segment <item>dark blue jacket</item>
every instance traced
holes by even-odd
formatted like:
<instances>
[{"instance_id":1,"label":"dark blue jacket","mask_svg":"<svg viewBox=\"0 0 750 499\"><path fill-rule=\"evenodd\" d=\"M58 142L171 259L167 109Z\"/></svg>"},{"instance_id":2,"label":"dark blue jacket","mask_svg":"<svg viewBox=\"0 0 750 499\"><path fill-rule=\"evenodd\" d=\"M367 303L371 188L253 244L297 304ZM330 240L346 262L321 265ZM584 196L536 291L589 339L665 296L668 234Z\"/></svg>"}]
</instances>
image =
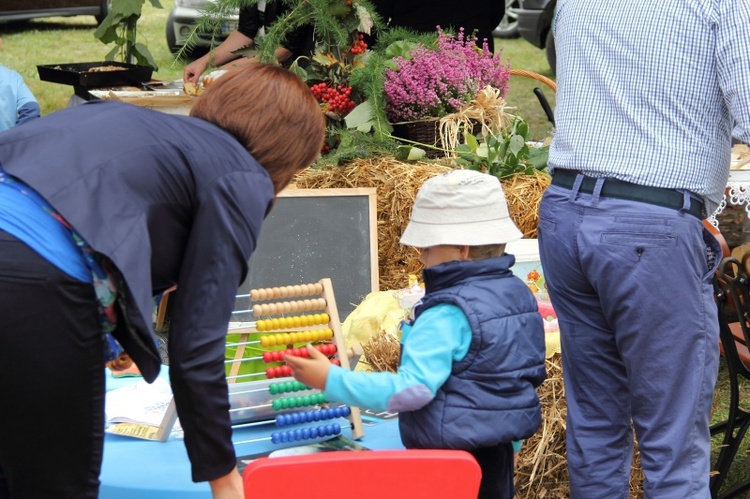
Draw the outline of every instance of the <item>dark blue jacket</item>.
<instances>
[{"instance_id":1,"label":"dark blue jacket","mask_svg":"<svg viewBox=\"0 0 750 499\"><path fill-rule=\"evenodd\" d=\"M5 171L32 186L66 218L96 251L108 256L120 271L125 279L125 314L133 333L121 327L114 333L149 382L155 379L161 367L153 333L153 296L177 283L169 335L170 375L195 481L210 480L227 473L236 465L232 443L224 362L227 327L238 287L247 273L249 259L274 196L270 177L233 136L211 123L193 117L169 115L127 104L100 101L58 111L0 134L0 163Z\"/></svg>"},{"instance_id":2,"label":"dark blue jacket","mask_svg":"<svg viewBox=\"0 0 750 499\"><path fill-rule=\"evenodd\" d=\"M415 321L426 309L441 303L457 305L468 318L473 337L466 357L453 365L452 373L429 404L420 410L399 413L399 421L402 441L407 448L438 448L471 450L527 438L535 432L541 423L541 406L535 390L546 377L544 327L534 296L525 284L508 270L516 258L507 254L500 257L473 261L453 261L425 269L423 273L426 291L423 301L415 310Z\"/></svg>"}]
</instances>

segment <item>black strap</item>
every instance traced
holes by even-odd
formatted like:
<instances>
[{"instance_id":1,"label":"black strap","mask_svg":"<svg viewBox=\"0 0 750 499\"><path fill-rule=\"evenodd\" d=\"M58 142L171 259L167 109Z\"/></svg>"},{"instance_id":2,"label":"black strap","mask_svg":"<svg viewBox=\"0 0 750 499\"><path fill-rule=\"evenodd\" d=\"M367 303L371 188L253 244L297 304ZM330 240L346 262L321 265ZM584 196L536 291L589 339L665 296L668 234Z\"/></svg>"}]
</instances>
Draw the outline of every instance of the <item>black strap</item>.
<instances>
[{"instance_id":1,"label":"black strap","mask_svg":"<svg viewBox=\"0 0 750 499\"><path fill-rule=\"evenodd\" d=\"M612 178L605 178L600 195L604 197L609 197L637 201L678 210L681 210L684 204L684 194L676 190L635 184ZM572 188L579 172L571 170L555 169L553 176L552 184L564 188ZM691 196L691 204L687 212L697 218L703 218L703 202ZM585 193L593 193L597 178L584 175L579 191Z\"/></svg>"}]
</instances>

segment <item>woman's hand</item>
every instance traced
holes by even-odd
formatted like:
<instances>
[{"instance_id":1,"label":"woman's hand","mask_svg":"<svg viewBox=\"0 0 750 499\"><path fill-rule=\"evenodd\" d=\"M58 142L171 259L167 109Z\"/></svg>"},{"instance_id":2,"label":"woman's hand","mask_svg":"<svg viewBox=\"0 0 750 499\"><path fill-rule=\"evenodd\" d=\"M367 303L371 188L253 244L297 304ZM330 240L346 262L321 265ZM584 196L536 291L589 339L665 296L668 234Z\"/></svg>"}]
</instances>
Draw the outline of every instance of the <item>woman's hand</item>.
<instances>
[{"instance_id":1,"label":"woman's hand","mask_svg":"<svg viewBox=\"0 0 750 499\"><path fill-rule=\"evenodd\" d=\"M243 481L241 476L236 466L229 474L209 482L211 489L213 499L244 499Z\"/></svg>"},{"instance_id":2,"label":"woman's hand","mask_svg":"<svg viewBox=\"0 0 750 499\"><path fill-rule=\"evenodd\" d=\"M200 77L207 68L209 62L208 53L202 57L196 60L184 67L183 72L183 82L190 82L196 84L198 83Z\"/></svg>"},{"instance_id":3,"label":"woman's hand","mask_svg":"<svg viewBox=\"0 0 750 499\"><path fill-rule=\"evenodd\" d=\"M312 388L323 390L325 389L328 374L331 364L329 359L322 353L317 350L309 343L307 347L310 354L310 359L300 357L284 355L284 358L288 366L292 367L292 374L296 380Z\"/></svg>"}]
</instances>

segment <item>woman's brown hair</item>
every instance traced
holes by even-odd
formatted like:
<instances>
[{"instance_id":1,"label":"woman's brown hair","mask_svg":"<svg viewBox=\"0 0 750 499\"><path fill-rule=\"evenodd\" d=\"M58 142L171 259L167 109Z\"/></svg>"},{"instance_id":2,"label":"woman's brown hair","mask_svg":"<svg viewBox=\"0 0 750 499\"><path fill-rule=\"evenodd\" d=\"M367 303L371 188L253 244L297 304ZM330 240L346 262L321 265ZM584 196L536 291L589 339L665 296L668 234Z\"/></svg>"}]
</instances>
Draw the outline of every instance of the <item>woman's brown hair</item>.
<instances>
[{"instance_id":1,"label":"woman's brown hair","mask_svg":"<svg viewBox=\"0 0 750 499\"><path fill-rule=\"evenodd\" d=\"M276 194L288 185L296 172L310 165L318 156L323 146L325 121L319 106L311 91L301 79L282 67L264 63L252 63L223 75L208 86L192 107L190 115L211 122L231 133L268 172L271 177Z\"/></svg>"}]
</instances>

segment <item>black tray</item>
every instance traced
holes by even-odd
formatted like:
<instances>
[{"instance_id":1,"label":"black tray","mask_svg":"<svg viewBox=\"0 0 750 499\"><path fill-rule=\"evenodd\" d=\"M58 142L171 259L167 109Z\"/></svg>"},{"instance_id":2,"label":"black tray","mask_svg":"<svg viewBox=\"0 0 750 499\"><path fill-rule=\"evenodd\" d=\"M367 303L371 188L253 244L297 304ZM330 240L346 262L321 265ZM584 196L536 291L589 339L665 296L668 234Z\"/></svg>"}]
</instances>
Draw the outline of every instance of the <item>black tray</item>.
<instances>
[{"instance_id":1,"label":"black tray","mask_svg":"<svg viewBox=\"0 0 750 499\"><path fill-rule=\"evenodd\" d=\"M112 61L99 61L101 62L67 63L44 65L37 65L40 80L86 88L95 88L113 86L132 85L140 87L142 83L150 81L154 69L147 66L140 66ZM87 70L99 66L116 66L126 68L122 70L91 72Z\"/></svg>"}]
</instances>

